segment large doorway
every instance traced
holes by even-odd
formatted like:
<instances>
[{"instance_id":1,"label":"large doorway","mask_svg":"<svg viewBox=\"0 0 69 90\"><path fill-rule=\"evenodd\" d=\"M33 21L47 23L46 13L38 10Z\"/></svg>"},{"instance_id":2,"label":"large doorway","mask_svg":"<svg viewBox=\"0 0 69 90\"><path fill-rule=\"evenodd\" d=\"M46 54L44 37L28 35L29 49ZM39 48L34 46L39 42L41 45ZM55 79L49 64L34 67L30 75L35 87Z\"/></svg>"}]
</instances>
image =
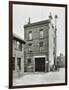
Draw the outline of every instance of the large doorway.
<instances>
[{"instance_id":1,"label":"large doorway","mask_svg":"<svg viewBox=\"0 0 69 90\"><path fill-rule=\"evenodd\" d=\"M39 58L35 58L35 72L45 72L45 58L43 57Z\"/></svg>"}]
</instances>

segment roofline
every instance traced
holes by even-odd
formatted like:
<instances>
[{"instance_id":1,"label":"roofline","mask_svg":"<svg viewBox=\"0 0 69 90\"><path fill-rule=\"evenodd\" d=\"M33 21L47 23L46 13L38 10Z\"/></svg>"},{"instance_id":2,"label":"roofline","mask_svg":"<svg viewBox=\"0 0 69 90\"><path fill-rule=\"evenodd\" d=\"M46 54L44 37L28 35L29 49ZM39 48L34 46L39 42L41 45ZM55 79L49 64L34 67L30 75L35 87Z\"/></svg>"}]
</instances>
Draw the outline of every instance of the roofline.
<instances>
[{"instance_id":1,"label":"roofline","mask_svg":"<svg viewBox=\"0 0 69 90\"><path fill-rule=\"evenodd\" d=\"M20 41L25 44L26 42L21 38L17 35L13 34L13 39L15 39L19 41Z\"/></svg>"},{"instance_id":2,"label":"roofline","mask_svg":"<svg viewBox=\"0 0 69 90\"><path fill-rule=\"evenodd\" d=\"M50 22L49 18L48 20L45 20L41 21L28 24L26 24L25 23L24 28L34 26L44 24L50 23Z\"/></svg>"}]
</instances>

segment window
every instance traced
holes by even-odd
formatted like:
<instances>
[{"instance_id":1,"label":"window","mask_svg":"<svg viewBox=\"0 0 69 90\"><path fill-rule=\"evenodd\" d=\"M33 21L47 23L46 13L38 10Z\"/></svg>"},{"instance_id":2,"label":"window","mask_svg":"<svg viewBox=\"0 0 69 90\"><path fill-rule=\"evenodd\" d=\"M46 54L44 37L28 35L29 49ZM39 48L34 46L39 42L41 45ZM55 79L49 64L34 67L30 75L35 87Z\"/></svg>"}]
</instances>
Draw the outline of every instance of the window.
<instances>
[{"instance_id":1,"label":"window","mask_svg":"<svg viewBox=\"0 0 69 90\"><path fill-rule=\"evenodd\" d=\"M21 69L21 58L17 58L17 64L20 71Z\"/></svg>"},{"instance_id":2,"label":"window","mask_svg":"<svg viewBox=\"0 0 69 90\"><path fill-rule=\"evenodd\" d=\"M32 51L30 46L28 50L30 51L28 52L32 52Z\"/></svg>"},{"instance_id":3,"label":"window","mask_svg":"<svg viewBox=\"0 0 69 90\"><path fill-rule=\"evenodd\" d=\"M17 49L19 49L19 45L20 45L19 41L17 41Z\"/></svg>"},{"instance_id":4,"label":"window","mask_svg":"<svg viewBox=\"0 0 69 90\"><path fill-rule=\"evenodd\" d=\"M22 51L22 42L21 44L18 40L17 43L17 49L21 51Z\"/></svg>"},{"instance_id":5,"label":"window","mask_svg":"<svg viewBox=\"0 0 69 90\"><path fill-rule=\"evenodd\" d=\"M40 32L40 38L43 38L43 29L41 29Z\"/></svg>"},{"instance_id":6,"label":"window","mask_svg":"<svg viewBox=\"0 0 69 90\"><path fill-rule=\"evenodd\" d=\"M13 57L13 70L15 70L15 57Z\"/></svg>"},{"instance_id":7,"label":"window","mask_svg":"<svg viewBox=\"0 0 69 90\"><path fill-rule=\"evenodd\" d=\"M39 43L40 51L44 50L43 49L43 42L41 42Z\"/></svg>"},{"instance_id":8,"label":"window","mask_svg":"<svg viewBox=\"0 0 69 90\"><path fill-rule=\"evenodd\" d=\"M31 63L31 59L29 57L28 62L29 65Z\"/></svg>"},{"instance_id":9,"label":"window","mask_svg":"<svg viewBox=\"0 0 69 90\"><path fill-rule=\"evenodd\" d=\"M32 31L30 31L29 34L29 40L32 40Z\"/></svg>"},{"instance_id":10,"label":"window","mask_svg":"<svg viewBox=\"0 0 69 90\"><path fill-rule=\"evenodd\" d=\"M30 43L29 42L28 47L29 52L32 52L32 43Z\"/></svg>"},{"instance_id":11,"label":"window","mask_svg":"<svg viewBox=\"0 0 69 90\"><path fill-rule=\"evenodd\" d=\"M27 45L32 46L32 43L30 43Z\"/></svg>"},{"instance_id":12,"label":"window","mask_svg":"<svg viewBox=\"0 0 69 90\"><path fill-rule=\"evenodd\" d=\"M41 47L43 47L43 42L40 42L39 45Z\"/></svg>"}]
</instances>

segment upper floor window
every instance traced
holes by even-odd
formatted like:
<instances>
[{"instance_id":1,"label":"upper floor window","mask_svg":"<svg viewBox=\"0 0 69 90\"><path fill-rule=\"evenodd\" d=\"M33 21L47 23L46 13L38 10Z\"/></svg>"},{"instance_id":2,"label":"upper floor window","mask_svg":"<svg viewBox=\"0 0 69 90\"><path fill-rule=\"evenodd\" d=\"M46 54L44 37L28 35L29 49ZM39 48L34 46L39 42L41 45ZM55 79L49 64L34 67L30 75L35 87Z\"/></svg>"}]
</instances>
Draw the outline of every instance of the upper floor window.
<instances>
[{"instance_id":1,"label":"upper floor window","mask_svg":"<svg viewBox=\"0 0 69 90\"><path fill-rule=\"evenodd\" d=\"M17 58L17 61L18 69L21 70L21 58Z\"/></svg>"},{"instance_id":2,"label":"upper floor window","mask_svg":"<svg viewBox=\"0 0 69 90\"><path fill-rule=\"evenodd\" d=\"M41 29L40 32L40 38L43 38L43 29Z\"/></svg>"},{"instance_id":3,"label":"upper floor window","mask_svg":"<svg viewBox=\"0 0 69 90\"><path fill-rule=\"evenodd\" d=\"M28 49L29 52L32 52L32 50L30 46Z\"/></svg>"},{"instance_id":4,"label":"upper floor window","mask_svg":"<svg viewBox=\"0 0 69 90\"><path fill-rule=\"evenodd\" d=\"M28 51L31 52L32 52L32 46L31 48L32 44L33 43L29 43L28 46Z\"/></svg>"},{"instance_id":5,"label":"upper floor window","mask_svg":"<svg viewBox=\"0 0 69 90\"><path fill-rule=\"evenodd\" d=\"M43 47L43 42L41 42L39 43L40 47Z\"/></svg>"},{"instance_id":6,"label":"upper floor window","mask_svg":"<svg viewBox=\"0 0 69 90\"><path fill-rule=\"evenodd\" d=\"M32 43L30 43L27 45L32 46Z\"/></svg>"},{"instance_id":7,"label":"upper floor window","mask_svg":"<svg viewBox=\"0 0 69 90\"><path fill-rule=\"evenodd\" d=\"M41 42L39 43L40 51L43 51L43 42Z\"/></svg>"},{"instance_id":8,"label":"upper floor window","mask_svg":"<svg viewBox=\"0 0 69 90\"><path fill-rule=\"evenodd\" d=\"M15 57L12 57L13 61L13 70L15 70Z\"/></svg>"},{"instance_id":9,"label":"upper floor window","mask_svg":"<svg viewBox=\"0 0 69 90\"><path fill-rule=\"evenodd\" d=\"M31 59L29 57L28 62L29 65L31 63Z\"/></svg>"},{"instance_id":10,"label":"upper floor window","mask_svg":"<svg viewBox=\"0 0 69 90\"><path fill-rule=\"evenodd\" d=\"M29 34L29 40L32 40L32 31L30 31Z\"/></svg>"},{"instance_id":11,"label":"upper floor window","mask_svg":"<svg viewBox=\"0 0 69 90\"><path fill-rule=\"evenodd\" d=\"M22 42L21 44L18 40L17 43L17 49L21 51L22 51Z\"/></svg>"}]
</instances>

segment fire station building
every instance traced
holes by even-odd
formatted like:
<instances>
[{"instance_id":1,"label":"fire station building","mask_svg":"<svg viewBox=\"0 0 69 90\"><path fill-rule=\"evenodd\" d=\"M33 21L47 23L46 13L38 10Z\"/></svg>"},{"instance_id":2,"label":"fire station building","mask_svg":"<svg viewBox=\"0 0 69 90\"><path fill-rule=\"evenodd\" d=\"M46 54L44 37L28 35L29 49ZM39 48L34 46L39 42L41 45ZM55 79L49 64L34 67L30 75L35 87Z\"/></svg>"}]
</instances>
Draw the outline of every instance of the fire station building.
<instances>
[{"instance_id":1,"label":"fire station building","mask_svg":"<svg viewBox=\"0 0 69 90\"><path fill-rule=\"evenodd\" d=\"M50 19L37 22L31 23L30 20L30 18L28 24L24 25L24 38L26 42L24 50L24 71L27 72L49 72L51 67L51 66L55 64L56 48L55 38L56 38L54 25L52 23Z\"/></svg>"}]
</instances>

